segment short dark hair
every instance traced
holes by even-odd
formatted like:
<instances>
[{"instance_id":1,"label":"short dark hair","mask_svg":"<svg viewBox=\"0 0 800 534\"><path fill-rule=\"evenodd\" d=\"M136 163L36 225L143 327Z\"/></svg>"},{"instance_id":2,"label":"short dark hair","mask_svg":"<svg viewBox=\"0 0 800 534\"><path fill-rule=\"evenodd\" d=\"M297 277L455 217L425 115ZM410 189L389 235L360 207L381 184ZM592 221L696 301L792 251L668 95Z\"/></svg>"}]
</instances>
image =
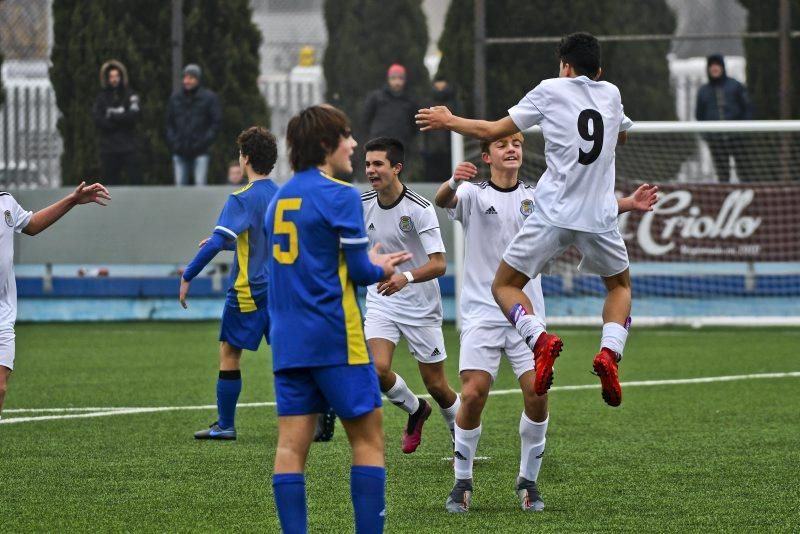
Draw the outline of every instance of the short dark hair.
<instances>
[{"instance_id":1,"label":"short dark hair","mask_svg":"<svg viewBox=\"0 0 800 534\"><path fill-rule=\"evenodd\" d=\"M247 157L249 163L255 172L261 175L269 175L272 171L277 159L277 144L276 139L273 134L263 127L255 126L246 129L240 133L237 139L237 144L242 155Z\"/></svg>"},{"instance_id":2,"label":"short dark hair","mask_svg":"<svg viewBox=\"0 0 800 534\"><path fill-rule=\"evenodd\" d=\"M366 143L364 150L365 152L374 151L385 151L387 159L392 166L396 165L398 163L404 164L405 151L402 142L397 139L388 137L378 137Z\"/></svg>"},{"instance_id":3,"label":"short dark hair","mask_svg":"<svg viewBox=\"0 0 800 534\"><path fill-rule=\"evenodd\" d=\"M586 32L576 32L563 37L558 47L558 51L559 59L565 63L570 64L578 75L584 75L590 78L594 78L600 70L601 58L600 44L596 37Z\"/></svg>"},{"instance_id":4,"label":"short dark hair","mask_svg":"<svg viewBox=\"0 0 800 534\"><path fill-rule=\"evenodd\" d=\"M287 126L286 138L289 151L289 158L292 169L297 172L323 164L327 155L336 150L342 137L347 138L352 135L349 119L344 112L328 104L322 104L307 108L291 118Z\"/></svg>"}]
</instances>

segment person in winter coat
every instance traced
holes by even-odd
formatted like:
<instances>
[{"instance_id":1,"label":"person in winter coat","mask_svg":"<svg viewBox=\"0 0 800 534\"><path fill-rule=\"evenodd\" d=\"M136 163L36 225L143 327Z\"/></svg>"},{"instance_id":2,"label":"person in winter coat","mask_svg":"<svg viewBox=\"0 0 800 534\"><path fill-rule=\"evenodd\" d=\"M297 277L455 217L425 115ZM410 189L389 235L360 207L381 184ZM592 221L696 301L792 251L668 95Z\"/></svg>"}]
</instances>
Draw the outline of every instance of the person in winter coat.
<instances>
[{"instance_id":1,"label":"person in winter coat","mask_svg":"<svg viewBox=\"0 0 800 534\"><path fill-rule=\"evenodd\" d=\"M727 76L723 55L716 54L707 57L707 70L709 81L698 89L695 114L697 121L748 120L752 120L752 105L745 86L738 81ZM734 159L738 176L740 181L747 181L751 166L748 160L746 140L743 136L726 133L711 133L703 136L709 145L719 182L730 182L730 158Z\"/></svg>"},{"instance_id":2,"label":"person in winter coat","mask_svg":"<svg viewBox=\"0 0 800 534\"><path fill-rule=\"evenodd\" d=\"M126 183L137 185L142 183L141 175L140 148L136 127L140 114L140 104L138 95L129 87L127 70L124 64L115 60L108 60L101 66L99 78L101 87L96 96L93 108L93 115L96 128L102 175L107 185L116 185Z\"/></svg>"},{"instance_id":3,"label":"person in winter coat","mask_svg":"<svg viewBox=\"0 0 800 534\"><path fill-rule=\"evenodd\" d=\"M451 136L449 131L443 130L426 132L423 136L423 157L425 165L425 180L436 181L447 178L452 174L451 147ZM430 98L431 102L429 107L436 106L445 106L455 114L459 113L459 106L454 89L442 74L438 74L434 77L432 90Z\"/></svg>"},{"instance_id":4,"label":"person in winter coat","mask_svg":"<svg viewBox=\"0 0 800 534\"><path fill-rule=\"evenodd\" d=\"M221 123L221 110L219 100L216 94L208 88L201 86L202 71L198 65L190 64L183 69L183 88L170 96L167 112L167 142L172 154L176 186L195 185L205 185L210 157L210 149L219 131Z\"/></svg>"},{"instance_id":5,"label":"person in winter coat","mask_svg":"<svg viewBox=\"0 0 800 534\"><path fill-rule=\"evenodd\" d=\"M414 117L419 107L406 92L406 70L402 65L392 64L387 71L387 83L383 88L370 92L365 101L363 116L364 126L367 133L366 139L373 139L381 137L390 137L398 140L403 144L407 151L412 148L417 130Z\"/></svg>"}]
</instances>

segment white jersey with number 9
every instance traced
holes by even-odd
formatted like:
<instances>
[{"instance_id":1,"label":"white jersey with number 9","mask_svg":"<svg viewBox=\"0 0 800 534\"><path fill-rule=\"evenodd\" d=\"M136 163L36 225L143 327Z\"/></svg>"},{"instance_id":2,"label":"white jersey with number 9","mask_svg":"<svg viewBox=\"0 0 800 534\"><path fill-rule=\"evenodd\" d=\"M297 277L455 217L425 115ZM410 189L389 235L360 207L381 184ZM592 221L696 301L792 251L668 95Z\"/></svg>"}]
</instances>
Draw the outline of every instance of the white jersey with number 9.
<instances>
[{"instance_id":1,"label":"white jersey with number 9","mask_svg":"<svg viewBox=\"0 0 800 534\"><path fill-rule=\"evenodd\" d=\"M536 188L536 203L540 216L553 226L585 232L602 233L616 228L618 211L617 201L614 193L615 181L615 151L618 133L631 127L632 123L624 114L619 90L615 85L604 81L594 81L585 76L556 78L544 80L520 100L518 104L509 110L510 117L521 131L536 125L541 126L545 142L545 157L547 167Z\"/></svg>"}]
</instances>

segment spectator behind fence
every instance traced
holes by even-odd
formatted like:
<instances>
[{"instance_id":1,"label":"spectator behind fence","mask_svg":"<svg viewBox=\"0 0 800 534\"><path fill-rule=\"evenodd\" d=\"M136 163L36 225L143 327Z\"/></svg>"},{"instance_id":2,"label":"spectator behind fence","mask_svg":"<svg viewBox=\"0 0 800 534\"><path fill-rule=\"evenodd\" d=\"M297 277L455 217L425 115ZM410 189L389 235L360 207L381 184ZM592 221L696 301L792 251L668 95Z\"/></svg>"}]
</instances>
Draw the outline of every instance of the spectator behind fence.
<instances>
[{"instance_id":1,"label":"spectator behind fence","mask_svg":"<svg viewBox=\"0 0 800 534\"><path fill-rule=\"evenodd\" d=\"M227 181L232 185L237 186L242 185L244 175L242 169L238 160L232 160L229 164L228 168Z\"/></svg>"},{"instance_id":2,"label":"spectator behind fence","mask_svg":"<svg viewBox=\"0 0 800 534\"><path fill-rule=\"evenodd\" d=\"M398 139L406 148L406 156L408 160L409 152L413 154L414 141L417 129L414 118L418 107L408 94L406 84L406 70L402 65L392 64L387 71L387 83L383 88L370 92L365 101L363 117L367 140L382 137L388 137Z\"/></svg>"},{"instance_id":3,"label":"spectator behind fence","mask_svg":"<svg viewBox=\"0 0 800 534\"><path fill-rule=\"evenodd\" d=\"M445 129L426 132L423 136L423 157L425 165L425 179L431 181L439 181L449 178L452 172L451 141L451 133ZM438 106L447 106L455 115L460 113L455 91L442 74L437 74L434 78L429 107Z\"/></svg>"},{"instance_id":4,"label":"spectator behind fence","mask_svg":"<svg viewBox=\"0 0 800 534\"><path fill-rule=\"evenodd\" d=\"M221 117L221 110L218 97L213 91L201 85L202 68L195 64L188 64L183 71L183 88L171 95L167 112L167 140L172 156L176 186L195 185L206 185L210 149L220 129Z\"/></svg>"},{"instance_id":5,"label":"spectator behind fence","mask_svg":"<svg viewBox=\"0 0 800 534\"><path fill-rule=\"evenodd\" d=\"M727 76L723 55L715 54L707 57L707 71L709 82L701 86L697 94L696 111L695 116L698 121L744 120L752 120L752 105L745 86L738 81ZM730 182L730 157L735 160L737 174L740 181L747 181L751 166L748 160L746 140L745 136L729 133L715 133L703 135L710 148L719 182Z\"/></svg>"},{"instance_id":6,"label":"spectator behind fence","mask_svg":"<svg viewBox=\"0 0 800 534\"><path fill-rule=\"evenodd\" d=\"M110 60L102 64L99 75L101 88L97 94L93 108L93 113L97 134L102 176L107 185L118 185L122 183L141 184L141 169L138 138L136 132L136 124L140 116L139 96L129 87L127 69L120 61ZM128 179L123 181L123 175Z\"/></svg>"}]
</instances>

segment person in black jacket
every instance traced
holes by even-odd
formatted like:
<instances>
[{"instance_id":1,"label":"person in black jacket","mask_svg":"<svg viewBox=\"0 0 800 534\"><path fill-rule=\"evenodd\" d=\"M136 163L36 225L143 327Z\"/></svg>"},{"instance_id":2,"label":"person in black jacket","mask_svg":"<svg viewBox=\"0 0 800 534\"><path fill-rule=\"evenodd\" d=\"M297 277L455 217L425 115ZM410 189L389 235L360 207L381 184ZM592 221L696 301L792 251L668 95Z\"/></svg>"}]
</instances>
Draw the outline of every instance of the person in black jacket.
<instances>
[{"instance_id":1,"label":"person in black jacket","mask_svg":"<svg viewBox=\"0 0 800 534\"><path fill-rule=\"evenodd\" d=\"M141 184L140 147L136 132L136 126L140 113L139 97L128 85L128 76L126 68L120 61L109 60L102 65L100 71L100 90L97 94L93 108L94 121L97 131L102 174L106 183L110 185L118 185L125 182L122 176L126 175L128 183L136 185Z\"/></svg>"},{"instance_id":2,"label":"person in black jacket","mask_svg":"<svg viewBox=\"0 0 800 534\"><path fill-rule=\"evenodd\" d=\"M419 152L416 148L414 143L417 130L415 122L415 114L419 107L408 94L407 87L406 68L399 64L392 64L387 71L387 83L383 88L370 92L366 97L362 117L367 140L382 137L389 137L399 140L406 149L406 171L413 175L419 170Z\"/></svg>"},{"instance_id":3,"label":"person in black jacket","mask_svg":"<svg viewBox=\"0 0 800 534\"><path fill-rule=\"evenodd\" d=\"M444 180L452 174L451 135L448 130L427 131L423 136L423 155L425 166L425 179L432 181ZM459 113L459 106L454 89L442 74L438 74L434 77L432 90L430 98L431 102L429 107L436 106L445 106L455 114Z\"/></svg>"},{"instance_id":4,"label":"person in black jacket","mask_svg":"<svg viewBox=\"0 0 800 534\"><path fill-rule=\"evenodd\" d=\"M170 97L167 113L167 142L172 154L176 185L205 185L209 162L210 149L219 131L221 122L221 110L218 97L213 91L200 85L202 71L198 65L190 64L183 69L183 88Z\"/></svg>"},{"instance_id":5,"label":"person in black jacket","mask_svg":"<svg viewBox=\"0 0 800 534\"><path fill-rule=\"evenodd\" d=\"M697 121L748 120L752 119L752 105L745 86L738 81L727 76L723 55L716 54L707 57L707 70L709 82L698 89L695 114ZM735 160L737 172L740 181L747 181L747 176L751 170L747 155L746 139L742 136L728 133L715 133L703 135L709 146L719 181L730 182L730 157Z\"/></svg>"}]
</instances>

